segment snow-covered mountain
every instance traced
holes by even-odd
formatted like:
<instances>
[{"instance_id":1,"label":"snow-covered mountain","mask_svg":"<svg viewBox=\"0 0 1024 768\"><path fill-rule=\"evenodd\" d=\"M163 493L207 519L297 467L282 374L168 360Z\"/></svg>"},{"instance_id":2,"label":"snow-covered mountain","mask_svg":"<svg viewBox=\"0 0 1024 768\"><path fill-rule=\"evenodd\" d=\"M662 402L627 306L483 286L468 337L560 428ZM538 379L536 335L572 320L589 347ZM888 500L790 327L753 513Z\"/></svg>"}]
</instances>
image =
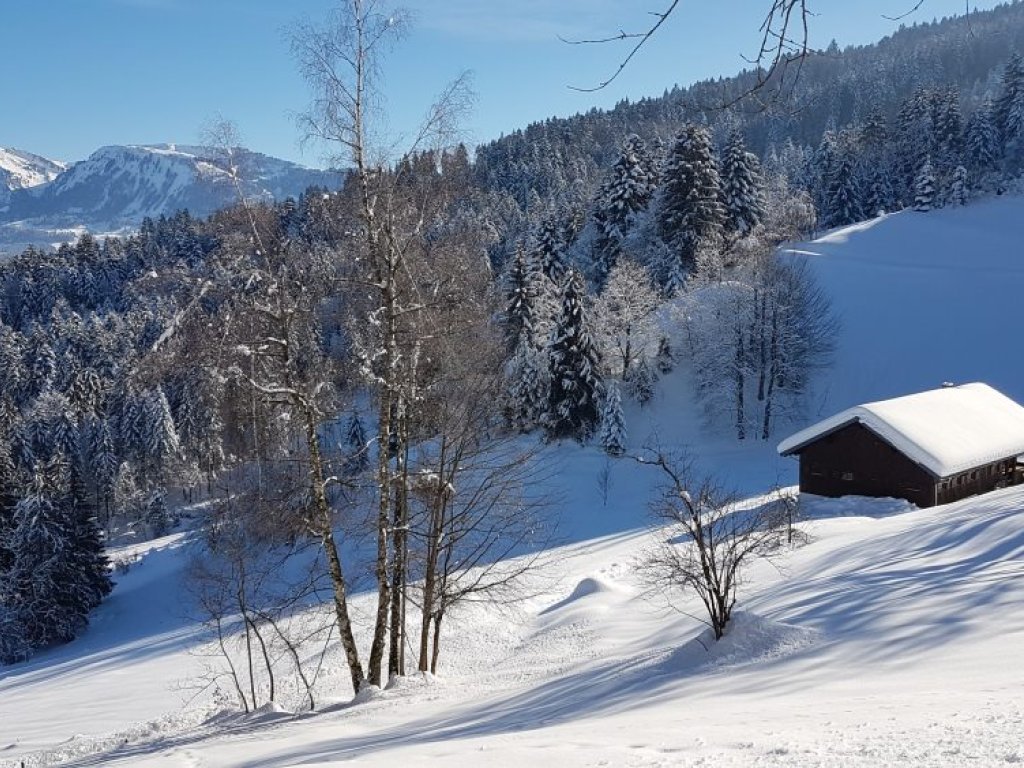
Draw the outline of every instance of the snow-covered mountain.
<instances>
[{"instance_id":1,"label":"snow-covered mountain","mask_svg":"<svg viewBox=\"0 0 1024 768\"><path fill-rule=\"evenodd\" d=\"M225 158L216 151L194 146L171 145L104 146L88 158L64 168L38 157L39 163L22 162L17 178L24 182L11 186L6 201L0 198L0 243L14 238L30 242L35 233L43 233L42 242L62 238L46 237L45 233L79 227L99 232L138 225L143 219L186 209L195 215L205 215L236 200L237 193ZM294 163L239 148L232 159L247 196L265 199L281 199L299 194L310 186L337 187L340 178L337 172L306 168ZM35 158L27 153L10 153L12 167L17 158ZM0 153L0 167L5 167L4 155Z\"/></svg>"},{"instance_id":2,"label":"snow-covered mountain","mask_svg":"<svg viewBox=\"0 0 1024 768\"><path fill-rule=\"evenodd\" d=\"M63 163L52 160L18 149L0 147L0 205L5 205L13 190L32 188L49 182L56 178L67 166Z\"/></svg>"}]
</instances>

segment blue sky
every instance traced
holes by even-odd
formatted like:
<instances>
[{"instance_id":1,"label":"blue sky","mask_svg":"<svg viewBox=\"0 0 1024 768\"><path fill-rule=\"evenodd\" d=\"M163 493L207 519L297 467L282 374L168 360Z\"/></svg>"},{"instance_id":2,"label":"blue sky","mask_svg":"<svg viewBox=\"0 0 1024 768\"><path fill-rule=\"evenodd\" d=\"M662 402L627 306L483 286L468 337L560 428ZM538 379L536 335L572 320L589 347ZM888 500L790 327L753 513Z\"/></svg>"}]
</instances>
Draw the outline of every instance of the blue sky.
<instances>
[{"instance_id":1,"label":"blue sky","mask_svg":"<svg viewBox=\"0 0 1024 768\"><path fill-rule=\"evenodd\" d=\"M333 0L2 0L3 50L0 84L3 102L0 143L64 160L79 160L103 144L197 142L201 127L219 114L236 122L247 147L312 165L322 164L323 151L315 147L300 148L294 115L305 107L309 94L290 55L287 31L297 20L324 20ZM621 99L657 95L674 84L737 72L757 45L759 24L770 0L683 1L676 13L615 84L598 93L577 93L567 86L592 86L611 74L626 49L613 46L569 46L557 38L599 36L647 24L647 12L665 7L666 0L398 0L415 18L410 34L393 53L384 72L390 128L399 135L411 131L435 94L463 71L471 70L477 99L465 129L469 142L485 141L536 119L610 106ZM910 10L916 0L819 0L813 4L812 44L824 46L834 37L841 45L869 43L894 31L899 24L884 18ZM906 23L962 13L965 0L928 0ZM996 1L970 0L973 8L992 8Z\"/></svg>"}]
</instances>

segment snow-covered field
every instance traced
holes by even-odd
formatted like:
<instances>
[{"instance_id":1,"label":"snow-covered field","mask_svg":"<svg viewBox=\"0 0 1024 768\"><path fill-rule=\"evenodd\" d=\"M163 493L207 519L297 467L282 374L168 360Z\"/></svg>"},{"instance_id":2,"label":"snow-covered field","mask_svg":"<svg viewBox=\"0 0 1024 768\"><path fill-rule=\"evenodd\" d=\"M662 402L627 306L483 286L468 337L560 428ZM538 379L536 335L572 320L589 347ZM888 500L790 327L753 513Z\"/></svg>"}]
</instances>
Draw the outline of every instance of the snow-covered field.
<instances>
[{"instance_id":1,"label":"snow-covered field","mask_svg":"<svg viewBox=\"0 0 1024 768\"><path fill-rule=\"evenodd\" d=\"M180 535L157 541L125 576L82 639L0 672L0 765L159 766L327 766L353 761L360 765L536 766L890 766L1014 765L1024 760L1024 487L918 512L888 501L814 501L802 526L812 541L750 571L739 614L725 639L706 651L699 622L641 591L634 565L655 536L646 529L646 502L654 477L633 463L614 462L606 499L596 479L606 460L596 450L571 447L561 453L563 543L526 599L510 606L471 606L454 618L438 678L414 678L351 706L340 664L328 671L335 693L315 715L265 711L247 716L222 713L206 697L188 701L207 661L195 653L206 639L189 623L180 585L184 544ZM1024 294L1019 248L1024 229L1024 199L1003 197L958 210L899 214L837 232L805 246L844 321L836 364L807 421L851 404L936 386L941 381L985 381L1024 401L1024 365L1014 343L1017 297ZM796 464L775 457L772 445L735 446L701 437L679 376L667 381L654 406L631 415L631 441L639 447L656 428L662 440L690 445L702 465L716 467L752 495L776 482L792 483ZM355 614L370 610L369 596L359 596ZM696 613L694 602L675 605Z\"/></svg>"}]
</instances>

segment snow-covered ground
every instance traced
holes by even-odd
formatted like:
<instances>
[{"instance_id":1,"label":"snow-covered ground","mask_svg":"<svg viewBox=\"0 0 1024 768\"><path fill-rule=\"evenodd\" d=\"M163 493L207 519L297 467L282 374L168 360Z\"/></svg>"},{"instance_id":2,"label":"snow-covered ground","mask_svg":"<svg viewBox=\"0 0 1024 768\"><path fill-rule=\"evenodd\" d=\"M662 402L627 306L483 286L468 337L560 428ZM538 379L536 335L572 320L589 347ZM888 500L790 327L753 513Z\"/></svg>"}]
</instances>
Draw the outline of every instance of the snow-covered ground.
<instances>
[{"instance_id":1,"label":"snow-covered ground","mask_svg":"<svg viewBox=\"0 0 1024 768\"><path fill-rule=\"evenodd\" d=\"M1021 300L1024 295L1024 259L1020 248L1024 238L1024 197L1004 196L986 199L961 208L948 208L925 213L905 211L841 229L792 250L808 254L842 324L838 356L817 403L820 418L853 405L936 388L944 382L984 381L1019 402L1024 402L1024 366L1015 352Z\"/></svg>"},{"instance_id":2,"label":"snow-covered ground","mask_svg":"<svg viewBox=\"0 0 1024 768\"><path fill-rule=\"evenodd\" d=\"M812 541L750 571L739 614L726 638L706 651L698 621L645 594L636 580L635 563L656 536L647 530L645 504L655 477L627 460L613 462L606 494L596 479L607 460L596 450L570 447L560 453L562 543L523 601L504 607L472 605L453 618L438 679L414 677L352 707L339 659L331 659L327 676L334 693L314 715L267 711L247 716L224 714L207 697L189 701L207 660L196 654L206 639L189 623L181 589L182 537L159 539L125 575L82 639L0 672L0 765L46 765L62 760L78 766L292 766L434 764L453 766L747 766L994 766L1024 763L1024 487L918 512L888 500L811 500L804 529ZM1024 199L1004 198L925 215L908 212L844 230L805 246L844 320L835 369L807 421L847 405L935 386L942 381L985 381L1024 401L1024 363L1015 351L1016 296L1024 295L1024 271L1016 263L1024 227ZM689 445L702 465L718 468L750 493L793 480L795 465L764 444L739 447L702 436L679 375L666 383L653 406L630 414L631 440L638 447L656 431L663 442ZM369 612L370 596L358 596L355 615Z\"/></svg>"}]
</instances>

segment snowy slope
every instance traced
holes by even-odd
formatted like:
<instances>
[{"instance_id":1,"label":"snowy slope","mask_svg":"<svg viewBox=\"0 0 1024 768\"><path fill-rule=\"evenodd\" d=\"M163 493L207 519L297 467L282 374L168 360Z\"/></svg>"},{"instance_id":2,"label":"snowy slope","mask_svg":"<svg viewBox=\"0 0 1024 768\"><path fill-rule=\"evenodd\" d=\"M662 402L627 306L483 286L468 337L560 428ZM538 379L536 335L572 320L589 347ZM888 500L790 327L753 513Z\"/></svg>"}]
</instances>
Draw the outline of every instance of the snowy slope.
<instances>
[{"instance_id":1,"label":"snowy slope","mask_svg":"<svg viewBox=\"0 0 1024 768\"><path fill-rule=\"evenodd\" d=\"M0 669L0 764L106 766L328 766L357 761L359 765L618 766L1003 766L1024 762L1024 639L1024 487L918 512L884 501L845 500L814 505L815 518L803 524L812 542L752 571L734 628L710 653L698 642L698 622L642 594L634 567L651 540L644 509L654 478L626 460L613 463L606 495L597 479L607 460L595 449L566 446L554 473L566 490L562 500L563 542L525 600L503 608L475 606L455 615L438 680L415 678L353 708L340 655L330 655L323 683L323 711L313 716L266 712L246 717L219 713L209 697L188 701L204 668L203 637L184 620L181 538L164 539L123 577L83 638L22 665ZM960 210L900 214L831 234L796 249L807 253L843 317L835 370L823 383L809 421L846 406L932 387L943 380L983 380L1024 401L1024 365L1012 339L1024 271L1016 267L1024 199L989 200ZM748 491L792 480L796 462L777 458L773 441L742 446L702 435L681 371L668 379L649 408L629 411L632 445L641 446L653 432L670 445L689 444L703 465L717 467ZM354 600L354 615L368 616L373 602L365 593ZM692 600L679 607L696 614Z\"/></svg>"},{"instance_id":2,"label":"snowy slope","mask_svg":"<svg viewBox=\"0 0 1024 768\"><path fill-rule=\"evenodd\" d=\"M659 765L775 766L1006 765L1024 759L1024 667L1009 663L1024 647L1024 489L1008 489L979 499L877 519L842 517L805 524L814 542L791 553L776 567L760 565L750 580L757 585L728 637L708 653L696 640L702 629L692 620L641 596L632 565L648 541L646 533L623 534L562 549L547 576L558 578L544 593L513 609L475 608L458 616L462 636L450 642L442 679L412 680L354 708L338 704L313 717L268 712L246 717L221 715L203 723L186 711L141 726L124 727L153 708L153 691L164 686L165 711L179 709L177 685L197 663L177 642L143 649L131 643L58 666L10 676L0 684L4 756L34 765L69 757L72 765L249 767L253 766L402 765L498 766ZM49 743L50 749L25 756L23 749ZM70 737L73 733L94 734L111 731L107 738ZM159 570L166 589L172 574Z\"/></svg>"},{"instance_id":3,"label":"snowy slope","mask_svg":"<svg viewBox=\"0 0 1024 768\"><path fill-rule=\"evenodd\" d=\"M1020 403L1024 403L1024 360L1016 352L1021 299L1024 294L1024 267L1020 245L1024 240L1024 197L1003 196L977 202L969 206L922 213L909 210L841 229L792 250L807 254L842 323L836 364L821 388L815 413L809 414L809 422L854 405L935 388L946 382L984 381Z\"/></svg>"}]
</instances>

